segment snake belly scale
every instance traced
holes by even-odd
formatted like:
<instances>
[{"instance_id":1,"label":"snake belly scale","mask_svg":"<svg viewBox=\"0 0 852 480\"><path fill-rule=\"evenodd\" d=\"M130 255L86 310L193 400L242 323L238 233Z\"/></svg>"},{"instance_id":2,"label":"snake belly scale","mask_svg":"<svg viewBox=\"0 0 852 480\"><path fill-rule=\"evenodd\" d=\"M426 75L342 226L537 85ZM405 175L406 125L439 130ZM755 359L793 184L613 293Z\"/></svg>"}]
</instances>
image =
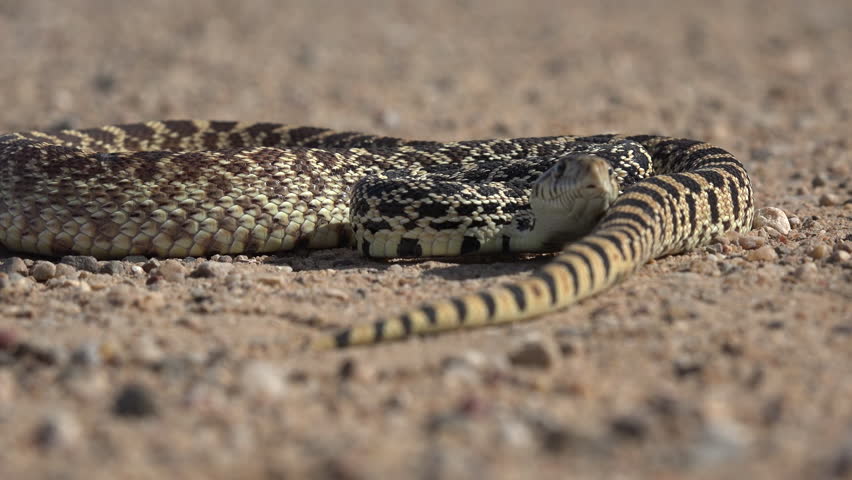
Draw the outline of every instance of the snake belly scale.
<instances>
[{"instance_id":1,"label":"snake belly scale","mask_svg":"<svg viewBox=\"0 0 852 480\"><path fill-rule=\"evenodd\" d=\"M521 320L552 311L610 287L651 259L701 246L728 230L744 231L752 227L753 201L750 180L742 165L728 151L699 141L650 135L565 136L450 142L418 141L317 128L276 124L199 121L163 121L78 130L0 134L0 245L12 250L44 255L85 254L103 258L143 255L178 257L287 251L298 247L328 248L353 244L368 257L439 256L502 251L553 251L565 247L554 259L525 279L488 290L434 302L317 340L314 346L324 348L374 343L419 334ZM583 212L566 214L538 205L565 165L583 165L583 181L600 178L599 190L614 190L605 200L590 199Z\"/></svg>"}]
</instances>

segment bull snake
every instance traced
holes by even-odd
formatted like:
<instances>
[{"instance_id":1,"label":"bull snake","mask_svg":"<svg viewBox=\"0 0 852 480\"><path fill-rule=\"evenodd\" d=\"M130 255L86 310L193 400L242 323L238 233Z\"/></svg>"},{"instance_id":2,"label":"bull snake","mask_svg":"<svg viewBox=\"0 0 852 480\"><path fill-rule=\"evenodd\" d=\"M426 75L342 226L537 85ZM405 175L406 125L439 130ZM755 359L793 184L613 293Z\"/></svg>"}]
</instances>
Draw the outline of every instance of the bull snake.
<instances>
[{"instance_id":1,"label":"bull snake","mask_svg":"<svg viewBox=\"0 0 852 480\"><path fill-rule=\"evenodd\" d=\"M135 255L174 257L287 251L298 247L325 248L354 244L365 255L375 257L436 256L507 251L555 251L567 244L551 261L525 279L483 291L433 302L369 324L358 325L314 342L317 348L345 347L473 326L516 321L556 310L605 289L654 258L695 248L730 230L743 231L752 227L753 205L751 183L742 165L726 150L698 141L649 135L562 136L439 143L267 123L164 121L48 133L35 131L0 135L0 245L12 250L45 255L84 254L106 259Z\"/></svg>"}]
</instances>

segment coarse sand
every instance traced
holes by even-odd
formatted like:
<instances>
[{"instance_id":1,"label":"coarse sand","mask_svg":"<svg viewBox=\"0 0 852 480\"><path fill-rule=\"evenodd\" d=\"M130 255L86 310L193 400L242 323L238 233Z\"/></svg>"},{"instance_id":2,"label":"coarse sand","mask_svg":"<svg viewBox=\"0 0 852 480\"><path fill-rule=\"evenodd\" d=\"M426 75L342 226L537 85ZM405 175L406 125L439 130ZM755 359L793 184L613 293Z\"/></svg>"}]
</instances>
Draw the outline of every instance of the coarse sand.
<instances>
[{"instance_id":1,"label":"coarse sand","mask_svg":"<svg viewBox=\"0 0 852 480\"><path fill-rule=\"evenodd\" d=\"M461 139L617 132L666 134L707 140L735 153L751 172L758 208L777 207L793 228L785 235L765 226L696 251L653 261L613 290L534 321L339 352L307 353L300 346L318 335L453 293L468 292L527 275L548 257L372 262L345 248L270 256L102 262L46 259L5 252L0 259L0 479L266 478L497 478L850 478L852 469L852 2L777 0L602 2L482 0L387 1L155 0L124 2L100 0L1 0L0 11L0 132L182 118L285 122L427 139Z\"/></svg>"}]
</instances>

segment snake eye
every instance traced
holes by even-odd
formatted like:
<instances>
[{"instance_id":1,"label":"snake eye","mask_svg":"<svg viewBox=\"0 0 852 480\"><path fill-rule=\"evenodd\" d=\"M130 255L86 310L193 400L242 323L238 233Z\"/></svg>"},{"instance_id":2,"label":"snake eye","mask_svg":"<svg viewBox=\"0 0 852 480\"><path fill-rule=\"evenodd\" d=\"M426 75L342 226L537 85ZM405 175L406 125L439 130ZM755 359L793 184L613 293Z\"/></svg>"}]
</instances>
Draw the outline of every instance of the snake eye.
<instances>
[{"instance_id":1,"label":"snake eye","mask_svg":"<svg viewBox=\"0 0 852 480\"><path fill-rule=\"evenodd\" d=\"M564 173L566 168L566 165L564 161L560 161L556 166L556 168L555 172L557 177L561 177Z\"/></svg>"}]
</instances>

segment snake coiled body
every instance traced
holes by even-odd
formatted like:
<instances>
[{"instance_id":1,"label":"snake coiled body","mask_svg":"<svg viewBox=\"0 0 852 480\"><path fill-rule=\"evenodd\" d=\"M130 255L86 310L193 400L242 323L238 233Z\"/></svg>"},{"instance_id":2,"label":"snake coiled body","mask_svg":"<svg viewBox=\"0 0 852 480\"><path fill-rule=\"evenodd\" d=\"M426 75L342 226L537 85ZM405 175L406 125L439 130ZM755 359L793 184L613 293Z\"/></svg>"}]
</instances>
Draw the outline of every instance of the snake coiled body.
<instances>
[{"instance_id":1,"label":"snake coiled body","mask_svg":"<svg viewBox=\"0 0 852 480\"><path fill-rule=\"evenodd\" d=\"M368 256L426 256L507 250L553 250L560 240L584 235L527 279L490 290L436 302L368 325L361 325L318 341L317 347L343 347L456 328L518 320L551 311L609 287L652 258L694 248L727 231L750 229L753 215L752 189L745 169L728 151L699 141L653 136L567 136L440 143L273 124L242 124L234 122L169 121L47 133L29 132L0 135L0 243L8 249L46 255L89 254L103 259L135 254L178 257L230 253L259 253L291 250L298 247L325 248L355 243ZM622 192L595 223L564 236L541 240L529 206L532 183L560 159L578 152L589 152L609 162Z\"/></svg>"}]
</instances>

